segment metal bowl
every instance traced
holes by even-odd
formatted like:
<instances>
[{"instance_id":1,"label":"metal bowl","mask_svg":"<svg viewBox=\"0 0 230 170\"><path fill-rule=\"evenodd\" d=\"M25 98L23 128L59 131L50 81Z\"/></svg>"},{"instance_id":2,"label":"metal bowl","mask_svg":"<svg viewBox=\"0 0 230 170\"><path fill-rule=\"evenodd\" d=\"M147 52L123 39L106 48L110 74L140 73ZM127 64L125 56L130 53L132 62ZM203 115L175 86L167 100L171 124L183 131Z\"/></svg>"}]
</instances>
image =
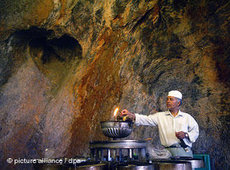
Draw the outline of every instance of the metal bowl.
<instances>
[{"instance_id":1,"label":"metal bowl","mask_svg":"<svg viewBox=\"0 0 230 170\"><path fill-rule=\"evenodd\" d=\"M101 124L101 128L104 135L111 138L122 138L126 137L130 135L133 129L133 124L132 122L118 121L102 121Z\"/></svg>"},{"instance_id":2,"label":"metal bowl","mask_svg":"<svg viewBox=\"0 0 230 170\"><path fill-rule=\"evenodd\" d=\"M190 162L182 161L161 161L157 162L153 162L154 165L155 163L155 168L161 170L192 170L192 167Z\"/></svg>"},{"instance_id":3,"label":"metal bowl","mask_svg":"<svg viewBox=\"0 0 230 170\"><path fill-rule=\"evenodd\" d=\"M178 159L174 159L179 162L180 161L190 162L192 167L192 169L199 168L204 168L205 167L203 159L195 158L181 157Z\"/></svg>"}]
</instances>

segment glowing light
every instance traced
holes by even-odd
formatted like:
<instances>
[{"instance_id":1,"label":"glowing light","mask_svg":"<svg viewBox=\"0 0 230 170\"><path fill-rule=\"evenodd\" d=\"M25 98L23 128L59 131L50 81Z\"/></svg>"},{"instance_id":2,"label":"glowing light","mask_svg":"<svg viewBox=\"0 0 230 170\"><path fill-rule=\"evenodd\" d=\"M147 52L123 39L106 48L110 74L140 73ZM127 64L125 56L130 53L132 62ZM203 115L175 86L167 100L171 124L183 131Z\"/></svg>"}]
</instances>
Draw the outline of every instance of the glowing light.
<instances>
[{"instance_id":1,"label":"glowing light","mask_svg":"<svg viewBox=\"0 0 230 170\"><path fill-rule=\"evenodd\" d=\"M119 110L119 107L116 107L114 111L114 115L113 113L114 117L116 117Z\"/></svg>"}]
</instances>

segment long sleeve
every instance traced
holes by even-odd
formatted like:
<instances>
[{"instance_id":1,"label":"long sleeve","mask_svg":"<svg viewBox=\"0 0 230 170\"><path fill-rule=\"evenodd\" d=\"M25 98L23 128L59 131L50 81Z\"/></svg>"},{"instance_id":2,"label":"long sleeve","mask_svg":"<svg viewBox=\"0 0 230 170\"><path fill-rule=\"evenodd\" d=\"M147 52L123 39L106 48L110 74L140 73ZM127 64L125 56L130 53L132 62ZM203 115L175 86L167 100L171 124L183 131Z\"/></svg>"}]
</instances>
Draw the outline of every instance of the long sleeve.
<instances>
[{"instance_id":1,"label":"long sleeve","mask_svg":"<svg viewBox=\"0 0 230 170\"><path fill-rule=\"evenodd\" d=\"M137 113L135 114L136 118L135 124L138 126L140 125L151 126L156 126L158 123L157 118L158 120L157 116L157 112L156 114L149 115L149 116L137 114Z\"/></svg>"},{"instance_id":2,"label":"long sleeve","mask_svg":"<svg viewBox=\"0 0 230 170\"><path fill-rule=\"evenodd\" d=\"M194 143L198 137L199 135L199 127L197 123L193 117L190 117L188 129L188 133L190 142Z\"/></svg>"}]
</instances>

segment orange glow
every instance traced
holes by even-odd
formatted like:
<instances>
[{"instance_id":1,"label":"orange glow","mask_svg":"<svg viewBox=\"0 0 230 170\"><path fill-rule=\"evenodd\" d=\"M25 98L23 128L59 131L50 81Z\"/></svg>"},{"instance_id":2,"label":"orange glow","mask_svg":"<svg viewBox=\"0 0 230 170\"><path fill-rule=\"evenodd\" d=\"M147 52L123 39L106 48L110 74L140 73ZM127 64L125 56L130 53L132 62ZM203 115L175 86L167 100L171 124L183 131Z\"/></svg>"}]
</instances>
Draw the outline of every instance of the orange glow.
<instances>
[{"instance_id":1,"label":"orange glow","mask_svg":"<svg viewBox=\"0 0 230 170\"><path fill-rule=\"evenodd\" d=\"M114 116L115 118L119 110L119 107L116 107L114 111L114 115L113 113Z\"/></svg>"}]
</instances>

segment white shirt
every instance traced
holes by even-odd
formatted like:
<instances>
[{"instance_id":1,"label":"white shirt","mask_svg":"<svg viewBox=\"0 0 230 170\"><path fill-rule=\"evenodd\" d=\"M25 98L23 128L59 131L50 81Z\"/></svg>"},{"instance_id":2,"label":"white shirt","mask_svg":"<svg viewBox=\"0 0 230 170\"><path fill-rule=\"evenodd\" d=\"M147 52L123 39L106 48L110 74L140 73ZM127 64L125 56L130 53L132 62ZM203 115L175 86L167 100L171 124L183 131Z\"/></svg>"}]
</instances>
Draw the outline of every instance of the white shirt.
<instances>
[{"instance_id":1,"label":"white shirt","mask_svg":"<svg viewBox=\"0 0 230 170\"><path fill-rule=\"evenodd\" d=\"M154 114L148 116L144 115L136 114L136 119L135 124L138 125L158 126L160 139L162 145L166 147L169 146L180 143L180 140L175 136L175 132L184 131L182 132L187 132L189 136L189 139L185 138L183 139L186 144L191 147L192 147L192 143L195 142L199 135L199 128L197 123L193 117L187 113L186 113L179 111L176 117L173 116L170 111L167 111L163 112L158 112Z\"/></svg>"}]
</instances>

